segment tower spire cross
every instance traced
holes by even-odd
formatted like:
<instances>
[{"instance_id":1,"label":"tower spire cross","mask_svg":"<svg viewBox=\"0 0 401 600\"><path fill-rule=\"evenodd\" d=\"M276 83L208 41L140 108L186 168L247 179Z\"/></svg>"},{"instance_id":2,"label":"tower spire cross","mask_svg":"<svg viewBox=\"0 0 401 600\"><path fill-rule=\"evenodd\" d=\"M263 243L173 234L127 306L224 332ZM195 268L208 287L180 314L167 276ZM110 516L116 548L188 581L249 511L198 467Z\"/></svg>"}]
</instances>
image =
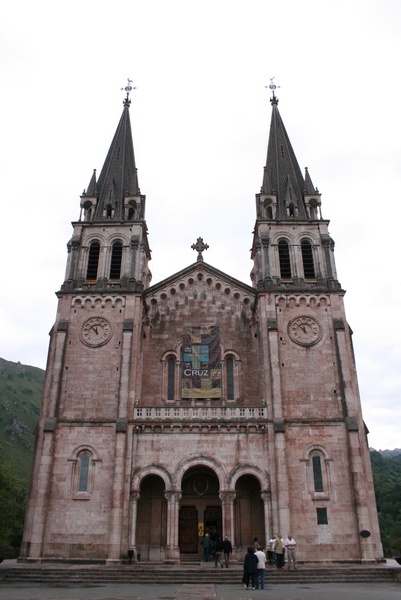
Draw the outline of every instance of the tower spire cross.
<instances>
[{"instance_id":1,"label":"tower spire cross","mask_svg":"<svg viewBox=\"0 0 401 600\"><path fill-rule=\"evenodd\" d=\"M202 237L198 237L196 244L192 244L191 248L197 251L198 252L197 261L203 261L203 258L202 253L209 248L209 245L204 243L203 239Z\"/></svg>"},{"instance_id":2,"label":"tower spire cross","mask_svg":"<svg viewBox=\"0 0 401 600\"><path fill-rule=\"evenodd\" d=\"M130 92L134 89L136 89L136 87L134 87L130 84L134 81L128 78L127 79L127 85L123 88L119 88L122 90L126 91L126 97L123 102L124 106L128 106L131 104L131 100L129 96Z\"/></svg>"},{"instance_id":3,"label":"tower spire cross","mask_svg":"<svg viewBox=\"0 0 401 600\"><path fill-rule=\"evenodd\" d=\"M270 89L272 93L272 97L270 99L271 104L278 104L278 99L275 94L275 90L281 86L277 86L274 82L275 77L274 75L271 79L270 77L270 85L265 87Z\"/></svg>"}]
</instances>

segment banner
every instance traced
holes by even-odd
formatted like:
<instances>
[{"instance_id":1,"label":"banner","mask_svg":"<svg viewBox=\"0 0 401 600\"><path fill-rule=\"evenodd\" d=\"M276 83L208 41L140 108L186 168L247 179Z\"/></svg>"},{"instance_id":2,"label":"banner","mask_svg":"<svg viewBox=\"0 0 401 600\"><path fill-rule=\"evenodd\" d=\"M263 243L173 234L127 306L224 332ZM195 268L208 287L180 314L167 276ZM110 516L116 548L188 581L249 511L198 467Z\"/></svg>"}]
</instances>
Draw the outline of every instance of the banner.
<instances>
[{"instance_id":1,"label":"banner","mask_svg":"<svg viewBox=\"0 0 401 600\"><path fill-rule=\"evenodd\" d=\"M183 363L182 386L182 398L221 398L221 364L220 351L219 326L202 326L200 327L183 327Z\"/></svg>"}]
</instances>

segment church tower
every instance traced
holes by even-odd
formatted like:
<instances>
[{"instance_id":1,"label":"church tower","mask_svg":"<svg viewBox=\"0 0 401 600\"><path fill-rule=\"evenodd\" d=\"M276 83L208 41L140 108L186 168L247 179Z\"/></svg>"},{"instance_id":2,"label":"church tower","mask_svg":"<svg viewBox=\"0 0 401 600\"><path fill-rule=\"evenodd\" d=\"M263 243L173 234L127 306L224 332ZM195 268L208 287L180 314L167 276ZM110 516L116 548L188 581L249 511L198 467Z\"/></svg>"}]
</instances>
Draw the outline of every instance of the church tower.
<instances>
[{"instance_id":1,"label":"church tower","mask_svg":"<svg viewBox=\"0 0 401 600\"><path fill-rule=\"evenodd\" d=\"M302 521L306 544L313 544L324 557L341 558L337 535L339 526L348 538L351 531L354 545L351 555L361 560L368 560L382 556L366 429L362 416L350 328L346 320L343 300L345 292L338 281L334 258L334 242L328 232L329 221L322 218L321 195L313 183L307 168L303 177L278 109L278 99L272 82L272 113L267 155L261 190L256 196L256 220L252 250L254 265L251 276L258 298L257 318L262 363L267 366L263 395L268 399L268 419L273 429L269 451L272 480L272 512L277 511L276 522L288 524L295 532Z\"/></svg>"},{"instance_id":2,"label":"church tower","mask_svg":"<svg viewBox=\"0 0 401 600\"><path fill-rule=\"evenodd\" d=\"M351 337L344 310L344 293L335 273L334 246L321 212L321 197L307 170L303 177L279 113L273 84L271 125L262 188L256 196L256 219L252 249L251 287L206 263L203 256L208 246L200 236L192 246L198 257L190 266L151 286L144 196L139 188L129 115L129 82L122 115L98 180L95 172L81 198L81 213L68 246L67 274L58 294L58 310L51 338L21 560L90 560L113 563L127 560L130 555L142 561L180 563L184 554L199 560L199 542L204 534L229 536L233 545L233 560L241 561L254 536L264 546L274 534L292 532L298 543L299 561L376 561L382 556L366 430L362 416Z\"/></svg>"}]
</instances>

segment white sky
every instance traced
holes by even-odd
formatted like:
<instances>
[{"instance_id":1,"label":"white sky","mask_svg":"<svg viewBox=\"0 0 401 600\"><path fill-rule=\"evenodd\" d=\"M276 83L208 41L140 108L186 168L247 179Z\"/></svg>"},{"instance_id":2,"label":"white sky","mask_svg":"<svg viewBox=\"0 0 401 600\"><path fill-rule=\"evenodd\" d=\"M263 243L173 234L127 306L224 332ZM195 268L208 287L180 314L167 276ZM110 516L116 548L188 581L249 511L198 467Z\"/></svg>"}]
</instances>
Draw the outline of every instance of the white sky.
<instances>
[{"instance_id":1,"label":"white sky","mask_svg":"<svg viewBox=\"0 0 401 600\"><path fill-rule=\"evenodd\" d=\"M401 447L400 428L401 368L400 270L398 244L401 177L400 103L401 7L399 0L174 0L54 1L3 0L0 27L0 164L2 213L0 241L2 295L0 305L0 357L45 369L49 331L55 319L57 300L54 293L64 280L66 244L72 234L71 222L79 217L79 196L88 185L93 167L100 171L122 111L123 87L130 76L136 88L130 110L140 187L147 198L147 219L152 256L153 284L197 260L190 246L201 235L211 248L204 254L206 262L249 284L250 252L255 215L255 195L261 188L271 111L267 86L275 75L280 112L302 170L307 165L313 182L322 193L323 217L331 220L330 232L336 243L335 254L339 280L347 292L345 299L348 320L353 330L364 417L370 431L369 444L377 449Z\"/></svg>"}]
</instances>

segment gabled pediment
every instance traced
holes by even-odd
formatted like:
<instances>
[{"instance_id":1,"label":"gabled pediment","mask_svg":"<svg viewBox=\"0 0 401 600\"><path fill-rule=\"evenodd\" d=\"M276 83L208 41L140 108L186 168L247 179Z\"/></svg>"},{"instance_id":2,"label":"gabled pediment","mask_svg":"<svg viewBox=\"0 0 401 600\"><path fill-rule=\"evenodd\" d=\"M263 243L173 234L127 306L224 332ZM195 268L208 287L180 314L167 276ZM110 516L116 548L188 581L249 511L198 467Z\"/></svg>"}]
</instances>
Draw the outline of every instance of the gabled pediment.
<instances>
[{"instance_id":1,"label":"gabled pediment","mask_svg":"<svg viewBox=\"0 0 401 600\"><path fill-rule=\"evenodd\" d=\"M144 293L144 299L151 319L161 314L168 314L174 310L192 310L191 308L196 301L198 309L207 310L213 307L217 310L228 311L232 314L250 317L255 303L256 291L251 287L202 261L198 261L147 289Z\"/></svg>"}]
</instances>

